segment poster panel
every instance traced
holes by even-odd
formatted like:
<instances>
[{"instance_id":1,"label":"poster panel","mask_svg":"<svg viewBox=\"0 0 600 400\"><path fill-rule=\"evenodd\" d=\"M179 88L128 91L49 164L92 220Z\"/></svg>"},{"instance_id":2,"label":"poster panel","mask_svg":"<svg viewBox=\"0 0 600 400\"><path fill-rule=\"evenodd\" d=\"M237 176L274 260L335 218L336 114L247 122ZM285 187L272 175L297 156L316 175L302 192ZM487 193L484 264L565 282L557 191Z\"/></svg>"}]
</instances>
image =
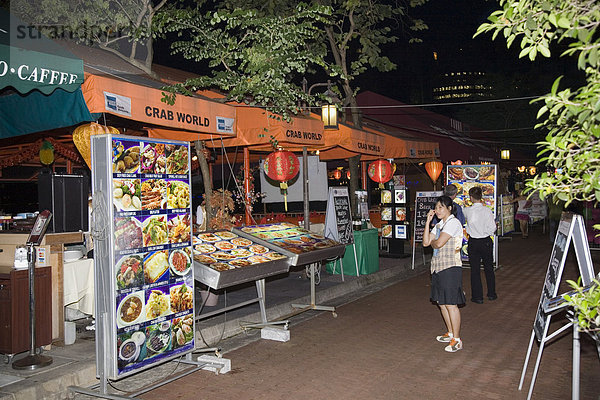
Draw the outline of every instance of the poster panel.
<instances>
[{"instance_id":1,"label":"poster panel","mask_svg":"<svg viewBox=\"0 0 600 400\"><path fill-rule=\"evenodd\" d=\"M351 211L348 191L348 187L330 187L325 219L325 236L344 244L351 244L354 242Z\"/></svg>"},{"instance_id":2,"label":"poster panel","mask_svg":"<svg viewBox=\"0 0 600 400\"><path fill-rule=\"evenodd\" d=\"M98 329L108 333L109 337L101 336L97 343L97 355L104 358L103 363L107 365L112 379L118 379L187 353L194 349L194 280L192 264L190 151L188 142L156 140L145 138L108 135L94 139L93 146L101 147L98 152L105 149L105 160L100 161L95 154L92 168L95 200L109 205L108 218L107 252L98 251L97 265L102 266L95 276L103 281L97 292L96 302L107 309L99 311L108 315L107 320L101 322ZM101 247L97 240L95 246Z\"/></svg>"},{"instance_id":3,"label":"poster panel","mask_svg":"<svg viewBox=\"0 0 600 400\"><path fill-rule=\"evenodd\" d=\"M416 242L422 242L424 229L426 229L426 223L428 211L435 208L436 199L444 193L441 191L427 191L423 192L416 192L415 201L414 237Z\"/></svg>"}]
</instances>

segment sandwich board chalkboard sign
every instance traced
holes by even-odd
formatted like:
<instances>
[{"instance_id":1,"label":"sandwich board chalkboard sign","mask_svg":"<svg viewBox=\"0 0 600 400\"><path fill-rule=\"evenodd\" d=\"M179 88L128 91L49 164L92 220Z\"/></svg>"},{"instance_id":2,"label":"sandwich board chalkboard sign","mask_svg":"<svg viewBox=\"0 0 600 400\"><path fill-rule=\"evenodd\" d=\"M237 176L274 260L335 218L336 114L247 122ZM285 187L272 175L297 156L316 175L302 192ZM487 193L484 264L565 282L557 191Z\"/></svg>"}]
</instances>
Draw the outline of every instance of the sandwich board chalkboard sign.
<instances>
[{"instance_id":1,"label":"sandwich board chalkboard sign","mask_svg":"<svg viewBox=\"0 0 600 400\"><path fill-rule=\"evenodd\" d=\"M415 242L422 242L423 238L423 233L426 228L427 213L432 209L435 209L436 199L444 194L442 191L425 191L423 192L416 192L415 205L414 234Z\"/></svg>"},{"instance_id":2,"label":"sandwich board chalkboard sign","mask_svg":"<svg viewBox=\"0 0 600 400\"><path fill-rule=\"evenodd\" d=\"M354 243L351 211L348 191L348 187L329 187L328 201L326 211L324 236L346 245Z\"/></svg>"},{"instance_id":3,"label":"sandwich board chalkboard sign","mask_svg":"<svg viewBox=\"0 0 600 400\"><path fill-rule=\"evenodd\" d=\"M583 285L590 285L594 277L594 270L582 216L567 212L563 212L558 228L551 254L549 264L537 309L527 354L522 372L519 390L521 389L532 349L534 338L540 342L537 360L535 365L529 392L528 399L531 397L543 349L546 342L562 331L564 327L548 336L548 331L552 314L546 311L549 302L557 297L566 258L571 240L573 242L580 274Z\"/></svg>"}]
</instances>

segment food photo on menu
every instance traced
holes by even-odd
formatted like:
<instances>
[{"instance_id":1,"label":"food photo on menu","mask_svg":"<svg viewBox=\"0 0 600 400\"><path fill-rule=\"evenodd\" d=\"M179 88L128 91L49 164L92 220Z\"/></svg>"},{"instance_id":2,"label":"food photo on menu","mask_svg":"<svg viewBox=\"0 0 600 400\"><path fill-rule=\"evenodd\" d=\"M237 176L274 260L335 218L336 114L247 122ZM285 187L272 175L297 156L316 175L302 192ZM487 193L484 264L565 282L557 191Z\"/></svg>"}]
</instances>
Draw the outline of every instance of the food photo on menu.
<instances>
[{"instance_id":1,"label":"food photo on menu","mask_svg":"<svg viewBox=\"0 0 600 400\"><path fill-rule=\"evenodd\" d=\"M132 254L123 256L117 261L116 268L116 276L117 288L120 290L141 287L144 283L143 263L144 257L144 253Z\"/></svg>"},{"instance_id":2,"label":"food photo on menu","mask_svg":"<svg viewBox=\"0 0 600 400\"><path fill-rule=\"evenodd\" d=\"M166 174L178 175L187 174L189 170L189 166L188 147L184 145L168 144L165 147L167 156L166 163Z\"/></svg>"},{"instance_id":3,"label":"food photo on menu","mask_svg":"<svg viewBox=\"0 0 600 400\"><path fill-rule=\"evenodd\" d=\"M142 208L140 179L113 179L113 203L118 211L140 211Z\"/></svg>"},{"instance_id":4,"label":"food photo on menu","mask_svg":"<svg viewBox=\"0 0 600 400\"><path fill-rule=\"evenodd\" d=\"M189 248L186 248L180 249L172 249L169 254L169 265L172 273L170 277L183 277L187 275L191 270L192 265L192 261L189 252Z\"/></svg>"},{"instance_id":5,"label":"food photo on menu","mask_svg":"<svg viewBox=\"0 0 600 400\"><path fill-rule=\"evenodd\" d=\"M167 207L172 209L181 208L188 208L190 204L190 188L188 183L180 180L169 180L167 186Z\"/></svg>"},{"instance_id":6,"label":"food photo on menu","mask_svg":"<svg viewBox=\"0 0 600 400\"><path fill-rule=\"evenodd\" d=\"M168 280L169 276L168 271L169 267L168 250L158 250L160 251L150 252L144 260L144 278L145 284L152 284L161 281Z\"/></svg>"},{"instance_id":7,"label":"food photo on menu","mask_svg":"<svg viewBox=\"0 0 600 400\"><path fill-rule=\"evenodd\" d=\"M125 368L129 365L140 362L146 358L145 340L146 341L145 329L140 330L128 331L117 335L117 356L119 369L123 370Z\"/></svg>"},{"instance_id":8,"label":"food photo on menu","mask_svg":"<svg viewBox=\"0 0 600 400\"><path fill-rule=\"evenodd\" d=\"M167 244L169 238L168 233L167 220L167 216L163 214L147 217L143 222L142 227L143 241L144 247L156 246L159 245Z\"/></svg>"},{"instance_id":9,"label":"food photo on menu","mask_svg":"<svg viewBox=\"0 0 600 400\"><path fill-rule=\"evenodd\" d=\"M395 220L399 222L407 221L406 220L406 207L396 207L395 212Z\"/></svg>"},{"instance_id":10,"label":"food photo on menu","mask_svg":"<svg viewBox=\"0 0 600 400\"><path fill-rule=\"evenodd\" d=\"M117 140L113 140L113 150L112 165L113 173L136 173L139 171L140 161L140 143L136 141Z\"/></svg>"},{"instance_id":11,"label":"food photo on menu","mask_svg":"<svg viewBox=\"0 0 600 400\"><path fill-rule=\"evenodd\" d=\"M189 214L171 214L167 224L169 243L173 244L182 243L188 243L191 239L191 227L190 218Z\"/></svg>"},{"instance_id":12,"label":"food photo on menu","mask_svg":"<svg viewBox=\"0 0 600 400\"><path fill-rule=\"evenodd\" d=\"M169 286L160 286L147 291L146 290L147 297L144 312L145 310L145 317L147 321L151 321L160 317L171 314Z\"/></svg>"},{"instance_id":13,"label":"food photo on menu","mask_svg":"<svg viewBox=\"0 0 600 400\"><path fill-rule=\"evenodd\" d=\"M145 344L147 352L147 358L154 357L162 354L171 350L171 346L172 342L171 337L171 321L168 320L147 326L145 330L146 339Z\"/></svg>"},{"instance_id":14,"label":"food photo on menu","mask_svg":"<svg viewBox=\"0 0 600 400\"><path fill-rule=\"evenodd\" d=\"M142 210L146 210L165 209L167 202L167 181L163 179L146 179L141 181Z\"/></svg>"},{"instance_id":15,"label":"food photo on menu","mask_svg":"<svg viewBox=\"0 0 600 400\"><path fill-rule=\"evenodd\" d=\"M143 148L141 155L140 172L144 174L164 174L166 171L166 166L165 145L162 143L146 143Z\"/></svg>"},{"instance_id":16,"label":"food photo on menu","mask_svg":"<svg viewBox=\"0 0 600 400\"><path fill-rule=\"evenodd\" d=\"M193 314L189 314L183 317L173 319L171 328L172 336L171 341L174 349L180 347L184 346L192 341L194 337L193 324Z\"/></svg>"},{"instance_id":17,"label":"food photo on menu","mask_svg":"<svg viewBox=\"0 0 600 400\"><path fill-rule=\"evenodd\" d=\"M390 207L382 207L381 210L381 219L387 221L391 220L392 218L392 208Z\"/></svg>"},{"instance_id":18,"label":"food photo on menu","mask_svg":"<svg viewBox=\"0 0 600 400\"><path fill-rule=\"evenodd\" d=\"M116 250L125 250L143 247L142 224L136 217L116 217L114 221L114 236L115 238L114 243Z\"/></svg>"},{"instance_id":19,"label":"food photo on menu","mask_svg":"<svg viewBox=\"0 0 600 400\"><path fill-rule=\"evenodd\" d=\"M190 310L193 308L194 304L193 292L194 288L193 284L190 282L185 282L185 281L178 285L174 285L170 287L170 307L172 313L179 313L183 311Z\"/></svg>"},{"instance_id":20,"label":"food photo on menu","mask_svg":"<svg viewBox=\"0 0 600 400\"><path fill-rule=\"evenodd\" d=\"M144 291L139 291L126 294L118 297L117 306L117 326L121 328L140 323L145 321L145 316L144 312L145 304L145 300Z\"/></svg>"}]
</instances>

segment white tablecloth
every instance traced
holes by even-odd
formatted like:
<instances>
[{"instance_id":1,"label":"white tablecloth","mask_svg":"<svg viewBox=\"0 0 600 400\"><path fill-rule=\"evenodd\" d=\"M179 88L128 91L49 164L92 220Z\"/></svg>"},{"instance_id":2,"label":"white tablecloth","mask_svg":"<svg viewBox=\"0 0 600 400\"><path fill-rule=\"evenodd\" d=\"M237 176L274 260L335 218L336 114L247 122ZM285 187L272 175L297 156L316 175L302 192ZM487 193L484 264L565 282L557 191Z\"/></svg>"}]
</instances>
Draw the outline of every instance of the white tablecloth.
<instances>
[{"instance_id":1,"label":"white tablecloth","mask_svg":"<svg viewBox=\"0 0 600 400\"><path fill-rule=\"evenodd\" d=\"M94 299L94 266L93 259L83 259L64 263L63 274L64 305L68 308L90 315L94 316L95 312Z\"/></svg>"}]
</instances>

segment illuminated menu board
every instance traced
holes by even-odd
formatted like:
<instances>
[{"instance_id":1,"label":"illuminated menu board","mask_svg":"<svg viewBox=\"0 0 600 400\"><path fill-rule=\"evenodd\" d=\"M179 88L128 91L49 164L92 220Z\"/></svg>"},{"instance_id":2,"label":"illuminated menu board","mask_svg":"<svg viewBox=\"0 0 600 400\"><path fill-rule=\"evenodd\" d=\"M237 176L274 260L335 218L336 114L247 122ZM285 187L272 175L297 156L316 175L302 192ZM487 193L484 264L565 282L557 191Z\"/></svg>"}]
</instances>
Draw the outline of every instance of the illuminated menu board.
<instances>
[{"instance_id":1,"label":"illuminated menu board","mask_svg":"<svg viewBox=\"0 0 600 400\"><path fill-rule=\"evenodd\" d=\"M114 344L112 359L116 362L116 375L123 376L151 366L190 351L194 349L194 286L191 226L190 153L189 143L160 141L144 138L138 139L114 135L111 140L112 150L110 164L112 168L110 202L112 206L112 269L110 290L114 301L113 337L109 342Z\"/></svg>"}]
</instances>

